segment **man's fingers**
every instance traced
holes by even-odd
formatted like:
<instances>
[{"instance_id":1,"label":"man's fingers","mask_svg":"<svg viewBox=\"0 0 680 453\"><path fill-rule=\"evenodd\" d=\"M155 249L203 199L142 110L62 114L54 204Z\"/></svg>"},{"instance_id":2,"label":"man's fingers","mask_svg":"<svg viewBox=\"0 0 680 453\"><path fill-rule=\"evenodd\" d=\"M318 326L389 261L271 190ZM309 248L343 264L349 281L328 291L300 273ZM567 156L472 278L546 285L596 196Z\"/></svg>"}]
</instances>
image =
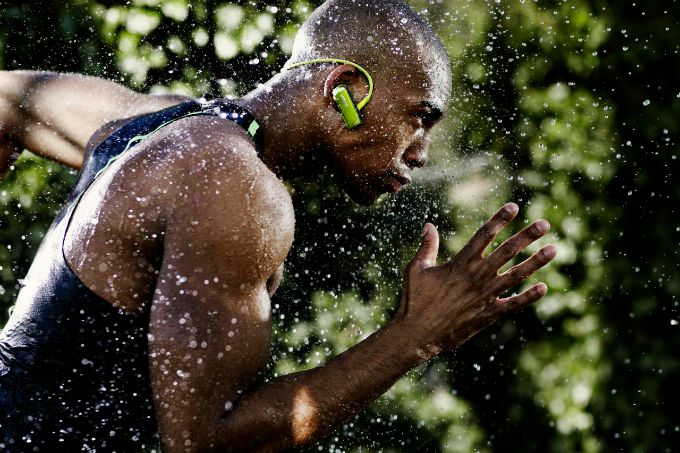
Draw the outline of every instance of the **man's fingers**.
<instances>
[{"instance_id":1,"label":"man's fingers","mask_svg":"<svg viewBox=\"0 0 680 453\"><path fill-rule=\"evenodd\" d=\"M556 256L557 250L552 244L544 247L529 258L523 262L511 268L506 272L499 276L498 281L497 291L502 292L519 284L532 274L552 260Z\"/></svg>"},{"instance_id":2,"label":"man's fingers","mask_svg":"<svg viewBox=\"0 0 680 453\"><path fill-rule=\"evenodd\" d=\"M514 312L520 310L542 298L547 292L547 287L544 283L540 283L533 286L520 294L505 298L497 298L495 302L495 309L504 314Z\"/></svg>"},{"instance_id":3,"label":"man's fingers","mask_svg":"<svg viewBox=\"0 0 680 453\"><path fill-rule=\"evenodd\" d=\"M503 227L517 215L519 208L515 203L507 203L495 214L479 229L468 243L457 255L457 259L469 260L474 257L481 257L486 249Z\"/></svg>"},{"instance_id":4,"label":"man's fingers","mask_svg":"<svg viewBox=\"0 0 680 453\"><path fill-rule=\"evenodd\" d=\"M430 223L426 223L421 236L421 245L412 262L418 269L422 269L433 266L435 265L439 246L439 236L436 227Z\"/></svg>"},{"instance_id":5,"label":"man's fingers","mask_svg":"<svg viewBox=\"0 0 680 453\"><path fill-rule=\"evenodd\" d=\"M488 265L496 271L513 258L534 241L546 234L550 227L549 223L542 219L535 222L504 242L493 252L486 258Z\"/></svg>"}]
</instances>

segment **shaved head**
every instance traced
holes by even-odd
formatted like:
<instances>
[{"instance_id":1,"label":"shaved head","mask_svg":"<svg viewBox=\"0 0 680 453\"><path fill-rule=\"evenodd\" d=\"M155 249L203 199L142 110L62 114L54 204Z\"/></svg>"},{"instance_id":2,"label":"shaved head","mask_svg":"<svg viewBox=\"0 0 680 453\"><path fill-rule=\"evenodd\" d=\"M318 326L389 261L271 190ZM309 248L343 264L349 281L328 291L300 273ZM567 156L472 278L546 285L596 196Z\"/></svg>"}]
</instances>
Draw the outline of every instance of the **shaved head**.
<instances>
[{"instance_id":1,"label":"shaved head","mask_svg":"<svg viewBox=\"0 0 680 453\"><path fill-rule=\"evenodd\" d=\"M425 20L400 0L329 0L322 5L305 21L296 37L290 63L329 57L351 60L367 68L371 74L380 78L391 75L403 78L414 72L423 70L427 72L431 82L443 87L450 87L451 80L450 62L444 46Z\"/></svg>"},{"instance_id":2,"label":"shaved head","mask_svg":"<svg viewBox=\"0 0 680 453\"><path fill-rule=\"evenodd\" d=\"M431 131L445 112L451 92L451 66L444 46L425 20L400 0L327 0L305 21L296 37L292 55L285 70L251 95L261 106L264 118L274 118L278 127L267 129L273 149L277 150L278 162L270 164L282 175L313 175L323 172L335 176L350 197L362 205L372 204L381 194L397 192L412 180L412 172L427 162ZM362 125L355 128L347 128L333 95L335 88L343 85L355 100L365 99L369 90L369 82L354 66L337 62L289 66L317 59L343 59L360 65L370 73L374 82L374 93L361 112Z\"/></svg>"}]
</instances>

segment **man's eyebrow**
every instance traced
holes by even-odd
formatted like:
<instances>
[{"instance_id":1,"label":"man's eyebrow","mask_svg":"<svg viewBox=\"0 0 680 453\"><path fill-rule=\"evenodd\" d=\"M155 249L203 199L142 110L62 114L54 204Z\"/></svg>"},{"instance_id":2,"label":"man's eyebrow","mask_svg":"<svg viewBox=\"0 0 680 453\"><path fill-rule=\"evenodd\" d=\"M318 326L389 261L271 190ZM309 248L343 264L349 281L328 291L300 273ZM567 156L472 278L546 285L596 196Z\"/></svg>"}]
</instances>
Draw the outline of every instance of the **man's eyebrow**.
<instances>
[{"instance_id":1,"label":"man's eyebrow","mask_svg":"<svg viewBox=\"0 0 680 453\"><path fill-rule=\"evenodd\" d=\"M420 106L425 108L418 114L425 120L433 124L437 122L444 114L443 110L436 104L434 102L426 100L420 101Z\"/></svg>"}]
</instances>

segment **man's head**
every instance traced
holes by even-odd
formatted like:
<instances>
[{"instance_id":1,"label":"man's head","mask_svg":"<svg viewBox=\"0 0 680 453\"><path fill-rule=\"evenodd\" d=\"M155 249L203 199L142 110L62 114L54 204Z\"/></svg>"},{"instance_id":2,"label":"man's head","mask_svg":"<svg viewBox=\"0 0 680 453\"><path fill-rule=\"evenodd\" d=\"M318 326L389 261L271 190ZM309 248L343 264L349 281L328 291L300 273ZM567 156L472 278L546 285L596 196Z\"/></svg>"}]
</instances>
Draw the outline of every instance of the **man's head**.
<instances>
[{"instance_id":1,"label":"man's head","mask_svg":"<svg viewBox=\"0 0 680 453\"><path fill-rule=\"evenodd\" d=\"M368 84L365 77L352 66L330 63L309 65L288 70L284 75L290 87L305 99L297 107L298 111L308 109L299 116L313 119L315 148L324 154L323 159L330 163L349 195L360 204L370 204L382 193L396 191L410 179L412 169L425 165L431 129L446 108L451 88L450 62L442 44L424 20L400 0L329 0L316 10L302 26L296 38L290 64L321 58L339 58L352 61L369 70L376 84L372 99L361 112L364 123L356 129L347 129L333 99L332 90L339 85L346 85L357 102L367 94Z\"/></svg>"}]
</instances>

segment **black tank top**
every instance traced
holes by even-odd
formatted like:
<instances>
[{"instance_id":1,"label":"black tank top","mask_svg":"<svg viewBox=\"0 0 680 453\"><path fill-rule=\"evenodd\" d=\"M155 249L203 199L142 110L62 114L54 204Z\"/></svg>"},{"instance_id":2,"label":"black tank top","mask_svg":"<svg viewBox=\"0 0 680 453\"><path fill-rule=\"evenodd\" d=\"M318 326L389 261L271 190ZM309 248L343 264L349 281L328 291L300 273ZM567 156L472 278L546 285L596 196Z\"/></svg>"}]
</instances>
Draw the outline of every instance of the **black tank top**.
<instances>
[{"instance_id":1,"label":"black tank top","mask_svg":"<svg viewBox=\"0 0 680 453\"><path fill-rule=\"evenodd\" d=\"M258 124L253 115L238 106L216 100L208 102L190 101L133 120L116 131L93 151L83 166L73 191L44 238L24 282L10 320L0 334L0 451L101 451L134 452L152 447L157 429L148 367L147 340L149 313L131 314L115 307L85 287L69 267L63 253L64 237L73 211L84 192L106 166L145 137L173 121L193 115L215 115L240 124L255 140L259 156L263 158Z\"/></svg>"}]
</instances>

